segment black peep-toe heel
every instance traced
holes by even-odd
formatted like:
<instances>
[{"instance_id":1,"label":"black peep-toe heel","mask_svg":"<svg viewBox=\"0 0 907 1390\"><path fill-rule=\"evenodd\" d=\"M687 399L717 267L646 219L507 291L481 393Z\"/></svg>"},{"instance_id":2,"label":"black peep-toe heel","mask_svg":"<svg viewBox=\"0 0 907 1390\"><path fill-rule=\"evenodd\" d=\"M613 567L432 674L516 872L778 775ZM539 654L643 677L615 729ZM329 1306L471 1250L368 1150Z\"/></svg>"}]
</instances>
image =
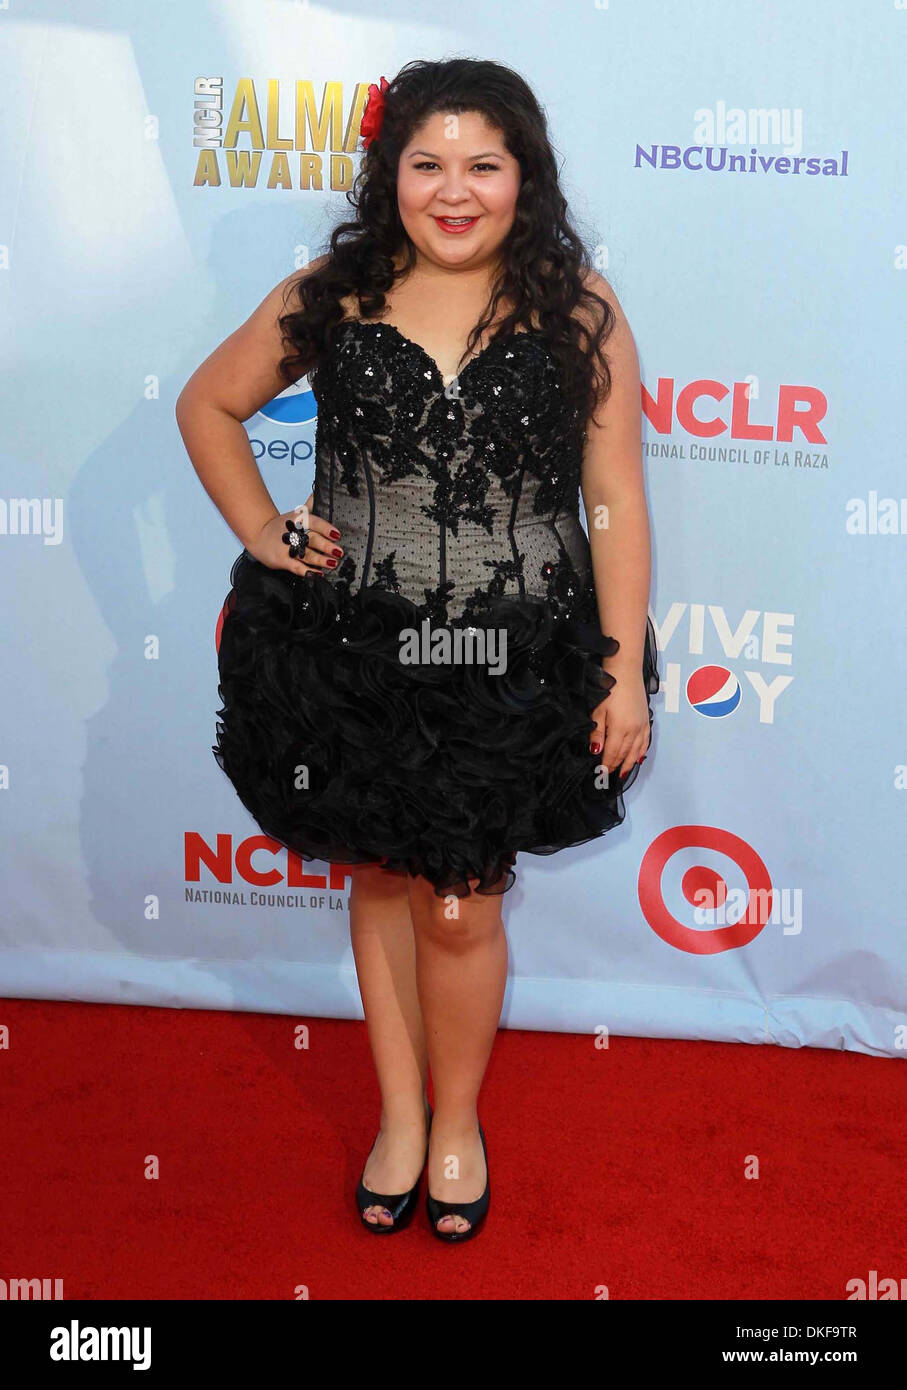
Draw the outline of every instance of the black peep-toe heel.
<instances>
[{"instance_id":1,"label":"black peep-toe heel","mask_svg":"<svg viewBox=\"0 0 907 1390\"><path fill-rule=\"evenodd\" d=\"M390 1195L374 1193L366 1187L361 1176L356 1191L356 1203L362 1225L371 1232L379 1234L389 1234L404 1229L410 1222L417 1205L418 1192L422 1176L422 1171L411 1189L407 1193ZM365 1218L364 1211L372 1206L378 1206L388 1210L393 1218L393 1225L384 1225L379 1222L372 1223ZM432 1111L429 1106L428 1121L428 1133L430 1134ZM428 1154L428 1135L426 1145L426 1162Z\"/></svg>"},{"instance_id":2,"label":"black peep-toe heel","mask_svg":"<svg viewBox=\"0 0 907 1390\"><path fill-rule=\"evenodd\" d=\"M484 1132L480 1123L479 1131L486 1163L486 1186L480 1197L469 1203L450 1203L433 1198L427 1190L426 1207L433 1234L443 1241L450 1242L461 1242L470 1238L477 1234L483 1224L488 1213L490 1202L490 1179L488 1175L488 1159ZM447 1216L459 1216L470 1223L468 1230L461 1232L442 1232L437 1229L437 1222Z\"/></svg>"}]
</instances>

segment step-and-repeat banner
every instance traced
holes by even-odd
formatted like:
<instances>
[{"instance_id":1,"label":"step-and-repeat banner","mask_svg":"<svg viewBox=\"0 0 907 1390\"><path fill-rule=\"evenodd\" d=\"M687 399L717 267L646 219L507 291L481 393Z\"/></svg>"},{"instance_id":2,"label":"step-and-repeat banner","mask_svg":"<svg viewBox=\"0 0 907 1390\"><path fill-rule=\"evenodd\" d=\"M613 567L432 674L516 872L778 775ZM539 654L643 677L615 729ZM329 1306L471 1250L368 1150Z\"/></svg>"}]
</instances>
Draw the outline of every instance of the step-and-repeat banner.
<instances>
[{"instance_id":1,"label":"step-and-repeat banner","mask_svg":"<svg viewBox=\"0 0 907 1390\"><path fill-rule=\"evenodd\" d=\"M415 57L480 56L510 64L527 77L546 108L573 219L620 298L637 338L643 381L645 462L654 540L652 603L662 677L653 748L627 798L627 820L602 840L546 859L523 855L504 907L512 960L505 1026L828 1047L901 1057L907 1047L907 696L907 488L903 434L907 189L901 96L907 51L904 1L594 0L565 7L465 0L430 26L411 0L372 10L234 0L158 6L57 1L3 14L0 236L4 408L0 521L3 591L0 994L361 1017L347 921L349 879L340 867L300 861L259 833L215 761L216 629L238 544L201 488L176 429L173 403L191 372L288 272L322 252L359 165L358 124L368 85ZM278 508L304 502L313 478L314 402L305 380L246 423L256 458Z\"/></svg>"}]
</instances>

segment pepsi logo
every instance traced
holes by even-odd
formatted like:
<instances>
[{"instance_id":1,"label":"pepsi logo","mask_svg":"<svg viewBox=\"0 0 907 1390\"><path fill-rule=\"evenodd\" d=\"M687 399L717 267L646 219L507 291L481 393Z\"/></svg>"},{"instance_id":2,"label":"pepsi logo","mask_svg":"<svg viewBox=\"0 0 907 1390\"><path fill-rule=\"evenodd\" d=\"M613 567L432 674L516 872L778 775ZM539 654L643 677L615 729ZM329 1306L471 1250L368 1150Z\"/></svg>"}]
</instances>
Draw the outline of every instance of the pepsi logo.
<instances>
[{"instance_id":1,"label":"pepsi logo","mask_svg":"<svg viewBox=\"0 0 907 1390\"><path fill-rule=\"evenodd\" d=\"M309 384L308 377L304 376L260 408L260 414L273 424L289 427L305 425L311 422L317 415L317 402Z\"/></svg>"},{"instance_id":2,"label":"pepsi logo","mask_svg":"<svg viewBox=\"0 0 907 1390\"><path fill-rule=\"evenodd\" d=\"M704 716L714 718L724 717L732 713L740 703L742 693L740 683L726 666L708 665L696 669L687 680L686 695L691 706Z\"/></svg>"}]
</instances>

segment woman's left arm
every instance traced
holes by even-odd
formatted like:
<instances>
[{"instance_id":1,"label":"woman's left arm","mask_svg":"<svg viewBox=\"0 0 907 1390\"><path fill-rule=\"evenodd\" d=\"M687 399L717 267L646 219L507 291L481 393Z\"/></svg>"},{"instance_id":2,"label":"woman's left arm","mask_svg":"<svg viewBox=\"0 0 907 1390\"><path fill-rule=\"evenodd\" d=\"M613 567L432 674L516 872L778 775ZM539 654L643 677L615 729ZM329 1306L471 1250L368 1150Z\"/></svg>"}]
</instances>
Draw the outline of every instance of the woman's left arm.
<instances>
[{"instance_id":1,"label":"woman's left arm","mask_svg":"<svg viewBox=\"0 0 907 1390\"><path fill-rule=\"evenodd\" d=\"M632 333L613 288L600 276L592 272L585 283L610 303L617 320L604 346L612 377L612 388L605 405L599 404L588 422L582 469L582 494L587 520L601 631L619 641L619 652L601 662L605 671L617 682L594 712L596 727L589 740L593 752L602 752L602 765L625 776L647 751L651 729L643 672L643 658L651 577L650 527L644 488L641 435L641 385L638 358Z\"/></svg>"}]
</instances>

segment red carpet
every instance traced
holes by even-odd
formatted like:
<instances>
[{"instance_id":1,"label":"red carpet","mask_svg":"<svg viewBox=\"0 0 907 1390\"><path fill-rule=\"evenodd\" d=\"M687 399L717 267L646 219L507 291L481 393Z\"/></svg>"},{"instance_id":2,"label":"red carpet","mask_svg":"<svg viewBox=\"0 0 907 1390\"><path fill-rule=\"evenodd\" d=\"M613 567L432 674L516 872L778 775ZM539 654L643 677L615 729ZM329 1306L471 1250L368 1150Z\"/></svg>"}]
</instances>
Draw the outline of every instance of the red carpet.
<instances>
[{"instance_id":1,"label":"red carpet","mask_svg":"<svg viewBox=\"0 0 907 1390\"><path fill-rule=\"evenodd\" d=\"M489 1148L493 1203L486 1229L466 1246L443 1247L428 1231L423 1206L410 1229L380 1240L357 1225L352 1193L377 1125L378 1104L363 1024L254 1014L8 1000L0 1003L0 1023L10 1027L9 1050L0 1050L0 1095L4 1114L1 1278L62 1277L65 1299L293 1299L302 1284L312 1299L592 1299L603 1284L613 1299L844 1299L849 1279L904 1276L902 1121L907 1070L895 1060L827 1050L617 1038L601 1052L587 1036L501 1031L486 1080L481 1111ZM293 1047L299 1021L310 1026L309 1050ZM761 1176L747 1181L744 1166L755 1154ZM157 1181L144 1176L151 1155L160 1163Z\"/></svg>"}]
</instances>

